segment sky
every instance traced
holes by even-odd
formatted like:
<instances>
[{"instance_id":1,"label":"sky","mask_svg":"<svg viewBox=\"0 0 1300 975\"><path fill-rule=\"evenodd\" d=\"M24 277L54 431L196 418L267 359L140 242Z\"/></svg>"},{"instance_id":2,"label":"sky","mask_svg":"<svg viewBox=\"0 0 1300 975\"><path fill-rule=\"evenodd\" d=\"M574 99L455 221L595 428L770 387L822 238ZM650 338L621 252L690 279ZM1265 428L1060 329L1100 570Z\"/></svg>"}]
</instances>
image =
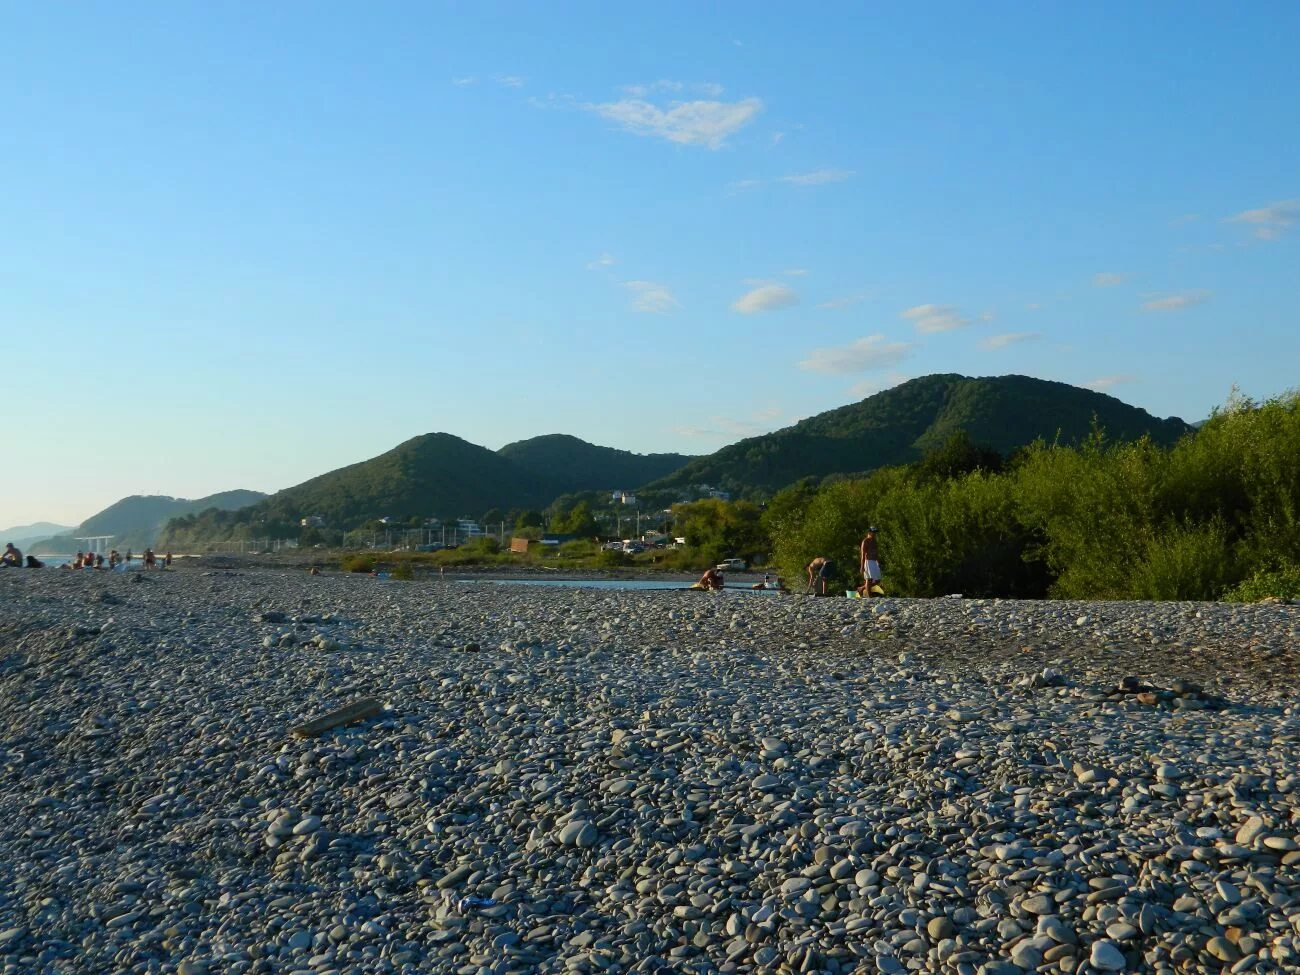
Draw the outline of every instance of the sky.
<instances>
[{"instance_id":1,"label":"sky","mask_svg":"<svg viewBox=\"0 0 1300 975\"><path fill-rule=\"evenodd\" d=\"M1297 385L1300 272L1300 6L1293 3L900 4L500 3L0 3L0 355L7 394L0 398L0 527L47 519L73 525L129 493L196 497L236 487L275 491L437 430L491 447L555 431L630 450L705 453L928 373L1024 374L1095 388L1163 416L1202 419L1236 387L1259 399Z\"/></svg>"}]
</instances>

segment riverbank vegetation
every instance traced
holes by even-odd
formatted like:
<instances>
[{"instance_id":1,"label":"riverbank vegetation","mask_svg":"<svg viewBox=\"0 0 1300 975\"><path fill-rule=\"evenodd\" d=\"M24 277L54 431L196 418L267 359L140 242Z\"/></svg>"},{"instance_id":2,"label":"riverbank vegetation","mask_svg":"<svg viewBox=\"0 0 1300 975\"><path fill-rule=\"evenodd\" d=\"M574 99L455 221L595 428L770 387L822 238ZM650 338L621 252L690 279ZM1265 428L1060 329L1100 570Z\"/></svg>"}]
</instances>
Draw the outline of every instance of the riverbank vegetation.
<instances>
[{"instance_id":1,"label":"riverbank vegetation","mask_svg":"<svg viewBox=\"0 0 1300 975\"><path fill-rule=\"evenodd\" d=\"M868 477L825 484L814 492L799 485L775 496L768 513L774 562L786 577L797 578L813 554L833 557L843 586L857 583L858 542L868 525L879 525L881 560L889 594L1168 600L1300 596L1300 398L1292 395L1257 404L1238 398L1197 431L1165 449L1148 440L1112 444L1100 429L1078 447L1037 443L1004 459L957 439L915 466L878 470Z\"/></svg>"}]
</instances>

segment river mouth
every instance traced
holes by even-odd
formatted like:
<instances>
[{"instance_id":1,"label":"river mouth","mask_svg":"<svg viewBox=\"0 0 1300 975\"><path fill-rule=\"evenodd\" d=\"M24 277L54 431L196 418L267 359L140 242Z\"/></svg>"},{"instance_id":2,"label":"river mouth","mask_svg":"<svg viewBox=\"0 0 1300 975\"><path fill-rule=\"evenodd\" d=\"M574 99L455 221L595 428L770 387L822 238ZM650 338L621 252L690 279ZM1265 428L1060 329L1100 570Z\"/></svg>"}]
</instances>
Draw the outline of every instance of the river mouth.
<instances>
[{"instance_id":1,"label":"river mouth","mask_svg":"<svg viewBox=\"0 0 1300 975\"><path fill-rule=\"evenodd\" d=\"M509 586L526 586L556 588L571 588L619 590L694 591L689 583L653 580L617 579L529 579L507 578L457 578L455 582ZM755 589L748 583L725 584L725 590L729 592L748 593L759 595L774 595L779 591L775 589Z\"/></svg>"}]
</instances>

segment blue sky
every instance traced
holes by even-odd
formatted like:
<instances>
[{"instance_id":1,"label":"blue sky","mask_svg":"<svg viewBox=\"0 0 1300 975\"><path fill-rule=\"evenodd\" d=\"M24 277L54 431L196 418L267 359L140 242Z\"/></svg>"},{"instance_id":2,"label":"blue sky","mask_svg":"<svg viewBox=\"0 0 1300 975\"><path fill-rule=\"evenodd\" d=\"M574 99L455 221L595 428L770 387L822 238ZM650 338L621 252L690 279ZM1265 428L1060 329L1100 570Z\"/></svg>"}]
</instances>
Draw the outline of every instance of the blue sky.
<instances>
[{"instance_id":1,"label":"blue sky","mask_svg":"<svg viewBox=\"0 0 1300 975\"><path fill-rule=\"evenodd\" d=\"M74 523L127 493L197 496L238 486L272 491L439 429L490 447L553 431L632 450L703 453L927 373L1025 374L1095 387L1160 414L1200 419L1236 385L1261 398L1296 385L1300 220L1300 7L1290 3L812 5L391 3L371 5L114 3L0 5L0 350L9 394L0 400L6 476L0 486L0 526L44 518Z\"/></svg>"}]
</instances>

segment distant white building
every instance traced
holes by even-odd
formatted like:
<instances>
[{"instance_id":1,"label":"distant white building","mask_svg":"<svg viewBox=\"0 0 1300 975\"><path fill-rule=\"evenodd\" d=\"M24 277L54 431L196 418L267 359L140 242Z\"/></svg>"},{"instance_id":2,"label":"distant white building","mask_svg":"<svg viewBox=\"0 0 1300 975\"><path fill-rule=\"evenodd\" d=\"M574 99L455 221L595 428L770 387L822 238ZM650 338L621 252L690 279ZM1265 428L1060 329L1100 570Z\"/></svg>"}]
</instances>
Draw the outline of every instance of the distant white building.
<instances>
[{"instance_id":1,"label":"distant white building","mask_svg":"<svg viewBox=\"0 0 1300 975\"><path fill-rule=\"evenodd\" d=\"M311 515L300 519L300 527L305 528L321 528L325 527L325 521L323 517L318 515Z\"/></svg>"},{"instance_id":2,"label":"distant white building","mask_svg":"<svg viewBox=\"0 0 1300 975\"><path fill-rule=\"evenodd\" d=\"M634 505L638 502L635 494L624 491L616 491L611 494L611 499L615 504Z\"/></svg>"},{"instance_id":3,"label":"distant white building","mask_svg":"<svg viewBox=\"0 0 1300 975\"><path fill-rule=\"evenodd\" d=\"M476 520L466 518L462 518L457 520L457 530L459 534L469 537L477 537L486 534Z\"/></svg>"}]
</instances>

